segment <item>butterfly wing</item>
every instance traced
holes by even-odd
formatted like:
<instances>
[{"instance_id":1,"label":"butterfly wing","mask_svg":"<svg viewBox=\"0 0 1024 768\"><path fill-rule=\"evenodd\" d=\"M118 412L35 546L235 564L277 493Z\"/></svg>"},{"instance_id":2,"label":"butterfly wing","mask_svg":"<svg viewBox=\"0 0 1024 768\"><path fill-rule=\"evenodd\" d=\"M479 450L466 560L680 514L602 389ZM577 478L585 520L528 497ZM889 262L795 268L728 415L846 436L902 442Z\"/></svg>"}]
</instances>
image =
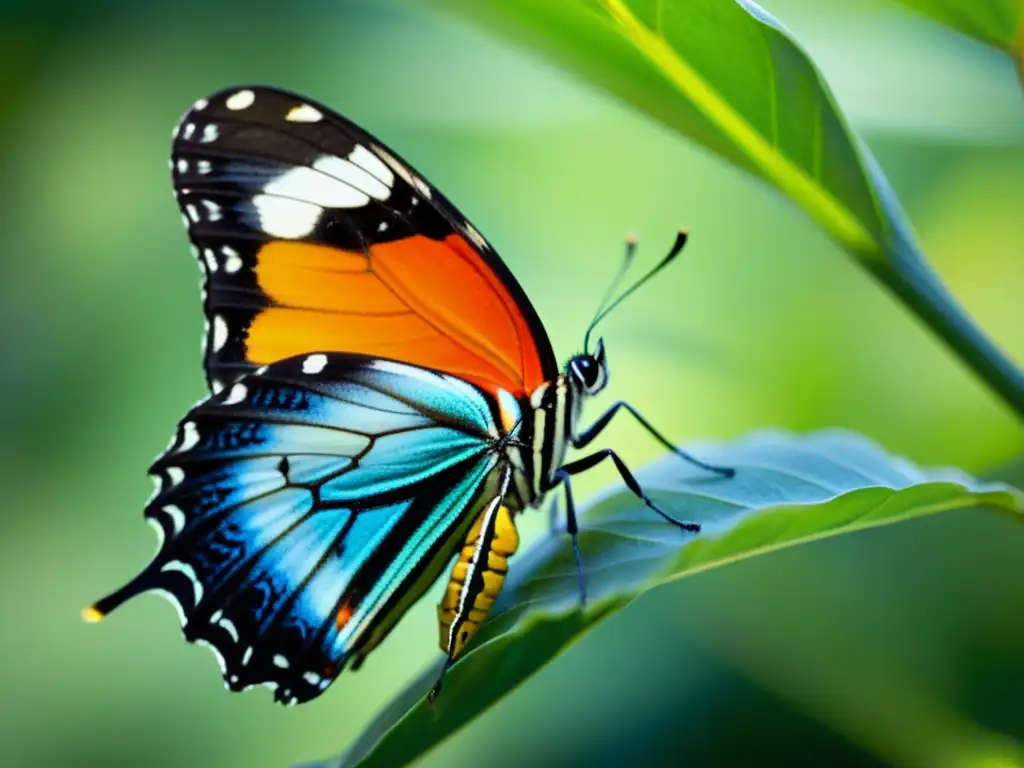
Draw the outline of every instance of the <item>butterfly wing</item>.
<instances>
[{"instance_id":1,"label":"butterfly wing","mask_svg":"<svg viewBox=\"0 0 1024 768\"><path fill-rule=\"evenodd\" d=\"M186 639L210 646L218 657L227 687L236 691L261 683L274 688L276 700L291 704L317 697L347 664L358 665L446 565L482 506L496 493L495 414L484 392L456 378L407 365L346 354L318 354L282 361L244 377L194 408L180 424L175 441L150 469L159 486L145 513L163 539L154 560L129 584L97 603L87 615L95 620L147 589L162 592L178 609Z\"/></svg>"},{"instance_id":2,"label":"butterfly wing","mask_svg":"<svg viewBox=\"0 0 1024 768\"><path fill-rule=\"evenodd\" d=\"M458 210L393 151L328 108L293 94L261 86L224 90L196 103L176 128L171 165L176 196L205 277L204 307L208 323L205 358L208 381L214 391L256 366L310 352L345 351L401 360L451 373L496 394L499 387L521 396L558 373L547 335L522 289L488 243Z\"/></svg>"}]
</instances>

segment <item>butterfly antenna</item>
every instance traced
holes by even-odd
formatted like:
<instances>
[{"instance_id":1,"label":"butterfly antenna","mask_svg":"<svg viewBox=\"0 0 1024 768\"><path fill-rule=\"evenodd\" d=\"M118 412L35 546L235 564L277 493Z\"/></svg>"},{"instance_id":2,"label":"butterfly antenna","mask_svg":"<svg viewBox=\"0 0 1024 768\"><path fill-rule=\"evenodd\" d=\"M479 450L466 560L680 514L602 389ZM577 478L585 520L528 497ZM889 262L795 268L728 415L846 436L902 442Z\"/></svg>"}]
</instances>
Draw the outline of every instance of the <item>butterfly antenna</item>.
<instances>
[{"instance_id":1,"label":"butterfly antenna","mask_svg":"<svg viewBox=\"0 0 1024 768\"><path fill-rule=\"evenodd\" d=\"M590 334L600 318L609 300L632 264L637 248L637 239L633 234L626 237L626 251L617 273L609 285L599 304L592 320L587 328L584 339L584 351L588 354L590 349L589 342Z\"/></svg>"},{"instance_id":2,"label":"butterfly antenna","mask_svg":"<svg viewBox=\"0 0 1024 768\"><path fill-rule=\"evenodd\" d=\"M673 261L681 252L687 241L688 235L686 231L680 230L672 247L666 256L648 272L631 286L620 294L615 300L600 310L588 328L584 345L585 349L589 349L587 343L590 333L597 324L629 296ZM628 258L632 259L632 254L628 254Z\"/></svg>"}]
</instances>

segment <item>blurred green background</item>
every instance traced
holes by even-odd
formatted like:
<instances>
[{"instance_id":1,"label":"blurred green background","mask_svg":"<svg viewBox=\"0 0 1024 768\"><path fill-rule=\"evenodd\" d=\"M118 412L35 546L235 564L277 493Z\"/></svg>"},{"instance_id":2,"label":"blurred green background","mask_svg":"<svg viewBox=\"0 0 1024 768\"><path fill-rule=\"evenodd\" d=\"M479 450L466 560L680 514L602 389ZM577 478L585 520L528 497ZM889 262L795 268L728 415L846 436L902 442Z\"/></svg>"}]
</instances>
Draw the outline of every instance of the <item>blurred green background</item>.
<instances>
[{"instance_id":1,"label":"blurred green background","mask_svg":"<svg viewBox=\"0 0 1024 768\"><path fill-rule=\"evenodd\" d=\"M202 396L198 276L170 190L167 166L171 127L194 100L229 84L261 82L304 92L354 119L397 149L462 208L503 254L543 317L560 358L573 353L630 231L641 235L640 261L660 258L680 224L693 233L684 258L604 325L612 382L603 398L628 398L675 439L732 437L759 426L847 427L923 464L950 464L984 475L1024 452L1024 436L1016 419L926 331L789 204L770 191L603 95L419 2L299 0L285 4L217 0L162 4L41 1L0 5L0 339L0 472L5 498L0 555L0 766L281 766L339 753L385 701L435 654L434 589L358 674L346 674L324 697L298 709L278 709L265 691L227 694L210 653L182 642L173 610L155 596L140 600L97 627L82 624L78 610L145 564L155 542L140 513L151 487L144 471L186 409ZM423 760L429 765L876 765L1009 768L1024 741L1024 526L970 509L758 558L659 589L610 620L524 687ZM881 0L765 0L817 60L854 125L867 139L906 205L927 253L959 299L999 343L1024 363L1024 95L1008 60ZM623 419L606 438L636 465L659 454L659 447ZM582 496L616 479L604 468L581 482ZM522 521L526 538L544 534L546 517L536 513ZM1024 462L1009 469L1024 483Z\"/></svg>"}]
</instances>

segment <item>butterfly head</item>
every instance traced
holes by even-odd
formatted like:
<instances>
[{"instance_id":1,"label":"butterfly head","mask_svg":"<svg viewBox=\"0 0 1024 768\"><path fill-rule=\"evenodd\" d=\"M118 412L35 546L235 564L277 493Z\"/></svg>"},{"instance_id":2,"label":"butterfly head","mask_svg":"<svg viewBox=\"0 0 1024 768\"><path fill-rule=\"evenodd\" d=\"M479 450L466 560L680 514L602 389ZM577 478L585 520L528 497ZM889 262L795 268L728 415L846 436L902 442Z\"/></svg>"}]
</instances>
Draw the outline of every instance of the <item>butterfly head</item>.
<instances>
[{"instance_id":1,"label":"butterfly head","mask_svg":"<svg viewBox=\"0 0 1024 768\"><path fill-rule=\"evenodd\" d=\"M596 395L605 387L608 381L608 370L603 339L599 339L592 353L586 353L577 355L570 359L567 368L567 373L582 392L588 395Z\"/></svg>"}]
</instances>

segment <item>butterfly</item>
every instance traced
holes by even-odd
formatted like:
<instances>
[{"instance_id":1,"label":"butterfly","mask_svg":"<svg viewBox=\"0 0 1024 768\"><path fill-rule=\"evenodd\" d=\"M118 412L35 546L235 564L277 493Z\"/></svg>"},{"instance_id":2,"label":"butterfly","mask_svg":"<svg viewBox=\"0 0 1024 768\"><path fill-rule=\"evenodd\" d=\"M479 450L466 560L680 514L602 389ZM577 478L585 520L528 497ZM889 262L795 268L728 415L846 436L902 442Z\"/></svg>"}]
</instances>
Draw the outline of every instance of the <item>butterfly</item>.
<instances>
[{"instance_id":1,"label":"butterfly","mask_svg":"<svg viewBox=\"0 0 1024 768\"><path fill-rule=\"evenodd\" d=\"M195 102L174 131L171 168L175 195L201 270L206 322L204 364L210 394L183 417L168 448L149 469L157 487L144 512L161 539L157 555L134 579L85 610L86 620L97 621L132 597L148 591L164 594L177 609L185 638L213 650L229 690L267 685L279 703L294 704L317 698L345 668L356 669L454 559L438 615L445 670L462 653L498 596L518 542L514 517L560 487L585 599L571 477L607 459L613 462L629 488L655 512L688 532L700 527L669 516L647 497L623 461L609 448L566 463L567 449L588 447L619 410L629 411L658 440L682 458L722 475L732 470L704 464L673 446L629 404L618 401L588 428L581 428L581 408L609 379L604 343L589 344L592 329L610 310L681 252L684 234L657 267L611 301L636 251L632 243L584 338L584 350L559 368L546 332L522 288L483 236L439 191L383 143L318 102L270 87L234 87Z\"/></svg>"}]
</instances>

